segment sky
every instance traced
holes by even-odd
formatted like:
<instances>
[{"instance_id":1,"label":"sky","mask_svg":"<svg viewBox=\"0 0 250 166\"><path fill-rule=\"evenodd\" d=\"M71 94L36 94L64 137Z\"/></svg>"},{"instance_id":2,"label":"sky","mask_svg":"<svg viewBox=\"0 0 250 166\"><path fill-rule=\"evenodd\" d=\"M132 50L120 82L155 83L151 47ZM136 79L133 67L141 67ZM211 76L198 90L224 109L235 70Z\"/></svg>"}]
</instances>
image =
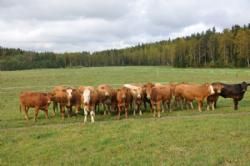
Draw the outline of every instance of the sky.
<instances>
[{"instance_id":1,"label":"sky","mask_svg":"<svg viewBox=\"0 0 250 166\"><path fill-rule=\"evenodd\" d=\"M129 47L141 43L145 43L171 39L178 37L190 35L194 33L205 31L209 28L216 27L217 31L221 31L225 28L229 28L233 25L237 24L241 25L250 23L250 0L0 0L0 47L20 48L25 50L62 52L69 52L88 51L93 52L108 49Z\"/></svg>"}]
</instances>

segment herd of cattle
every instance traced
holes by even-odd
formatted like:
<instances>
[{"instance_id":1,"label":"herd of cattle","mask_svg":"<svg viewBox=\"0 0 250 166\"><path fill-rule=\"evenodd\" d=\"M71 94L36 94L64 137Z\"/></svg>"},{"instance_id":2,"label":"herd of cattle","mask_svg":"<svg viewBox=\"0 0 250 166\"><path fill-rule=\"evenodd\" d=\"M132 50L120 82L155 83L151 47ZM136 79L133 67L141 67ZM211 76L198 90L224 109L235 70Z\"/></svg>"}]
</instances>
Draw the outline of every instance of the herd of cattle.
<instances>
[{"instance_id":1,"label":"herd of cattle","mask_svg":"<svg viewBox=\"0 0 250 166\"><path fill-rule=\"evenodd\" d=\"M160 113L167 109L170 111L174 108L176 109L180 108L181 109L190 107L193 110L193 101L196 100L198 104L198 109L201 113L204 99L207 99L207 110L215 110L219 95L225 98L232 98L234 102L234 109L238 110L238 102L243 98L244 94L247 90L247 88L250 84L245 82L237 84L227 84L216 82L217 83L195 84L185 83L171 84L147 83L143 85L125 84L121 88L116 89L106 84L99 85L98 87L88 86L81 86L77 88L58 86L54 87L51 92L30 92L32 91L21 92L19 97L20 101L20 111L25 112L25 119L29 120L28 113L29 108L35 108L35 113L34 120L36 121L39 110L44 110L47 119L48 117L48 109L51 102L53 103L53 111L55 116L55 110L59 107L62 119L64 119L66 109L68 115L76 114L83 110L84 112L84 122L86 122L88 114L90 114L91 122L94 122L95 115L95 111L99 109L99 105L102 105L104 110L104 114L112 112L117 112L117 118L120 119L121 112L125 112L126 119L130 110L133 110L134 116L136 113L142 114L142 106L145 111L148 105L154 116L160 117ZM76 111L72 111L74 107Z\"/></svg>"}]
</instances>

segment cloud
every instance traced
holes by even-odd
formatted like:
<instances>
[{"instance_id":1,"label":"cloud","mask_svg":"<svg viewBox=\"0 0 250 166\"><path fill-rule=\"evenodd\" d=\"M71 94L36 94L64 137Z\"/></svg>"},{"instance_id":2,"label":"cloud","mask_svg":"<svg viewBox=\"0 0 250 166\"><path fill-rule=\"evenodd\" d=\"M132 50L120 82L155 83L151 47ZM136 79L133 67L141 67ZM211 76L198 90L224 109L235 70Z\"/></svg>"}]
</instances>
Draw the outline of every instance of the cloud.
<instances>
[{"instance_id":1,"label":"cloud","mask_svg":"<svg viewBox=\"0 0 250 166\"><path fill-rule=\"evenodd\" d=\"M157 41L175 37L189 35L193 33L204 31L214 26L219 30L237 24L247 24L249 20L250 12L248 8L250 4L249 0L240 0L236 1L230 0L218 0L214 1L204 0L200 1L196 0L183 1L177 0L129 0L125 1L119 0L108 0L104 1L92 0L29 0L0 0L0 45L6 47L12 47L40 51L55 51L59 52L70 51L95 51L112 48L121 48L131 46L140 43Z\"/></svg>"}]
</instances>

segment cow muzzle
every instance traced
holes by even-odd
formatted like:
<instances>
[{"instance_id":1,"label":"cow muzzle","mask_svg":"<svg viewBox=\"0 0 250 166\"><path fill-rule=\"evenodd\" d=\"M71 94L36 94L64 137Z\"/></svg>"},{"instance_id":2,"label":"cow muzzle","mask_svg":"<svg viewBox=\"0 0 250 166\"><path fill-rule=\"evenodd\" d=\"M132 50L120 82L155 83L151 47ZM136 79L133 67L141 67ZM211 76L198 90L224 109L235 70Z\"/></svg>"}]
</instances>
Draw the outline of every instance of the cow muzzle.
<instances>
[{"instance_id":1,"label":"cow muzzle","mask_svg":"<svg viewBox=\"0 0 250 166\"><path fill-rule=\"evenodd\" d=\"M106 97L110 95L109 94L108 92L105 92L105 95Z\"/></svg>"}]
</instances>

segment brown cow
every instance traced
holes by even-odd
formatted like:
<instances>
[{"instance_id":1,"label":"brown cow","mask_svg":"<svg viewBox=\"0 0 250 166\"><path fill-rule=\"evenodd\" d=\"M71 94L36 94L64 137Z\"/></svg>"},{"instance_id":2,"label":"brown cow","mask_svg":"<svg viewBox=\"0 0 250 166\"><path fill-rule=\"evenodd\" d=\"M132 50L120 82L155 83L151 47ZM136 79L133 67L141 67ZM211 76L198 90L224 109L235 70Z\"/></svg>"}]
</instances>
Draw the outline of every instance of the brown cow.
<instances>
[{"instance_id":1,"label":"brown cow","mask_svg":"<svg viewBox=\"0 0 250 166\"><path fill-rule=\"evenodd\" d=\"M114 109L114 105L116 98L116 93L114 89L110 86L106 84L101 84L103 85L99 85L97 88L98 93L99 101L103 106L104 110L104 114L105 116L107 110L108 112L109 115L111 110L114 111L115 107Z\"/></svg>"},{"instance_id":2,"label":"brown cow","mask_svg":"<svg viewBox=\"0 0 250 166\"><path fill-rule=\"evenodd\" d=\"M37 92L22 92L19 97L20 103L20 111L24 111L25 115L25 119L28 120L29 120L28 113L29 108L35 108L35 112L34 121L36 121L39 110L43 110L45 113L47 120L48 118L48 108L51 101L52 96L53 95L49 93Z\"/></svg>"},{"instance_id":3,"label":"brown cow","mask_svg":"<svg viewBox=\"0 0 250 166\"><path fill-rule=\"evenodd\" d=\"M79 86L79 90L81 94L81 101L83 105L84 111L84 123L88 122L87 121L87 116L89 111L90 112L91 120L92 124L95 120L94 121L95 113L95 109L96 105L99 101L98 97L98 93L96 89L94 87L90 86L84 86L86 87L81 86L80 88Z\"/></svg>"},{"instance_id":4,"label":"brown cow","mask_svg":"<svg viewBox=\"0 0 250 166\"><path fill-rule=\"evenodd\" d=\"M215 92L214 94L207 97L207 110L210 110L210 107L212 110L216 110L215 109L219 95L220 95L222 88L223 90L224 85L220 83L212 83L213 89L214 87L214 92Z\"/></svg>"},{"instance_id":5,"label":"brown cow","mask_svg":"<svg viewBox=\"0 0 250 166\"><path fill-rule=\"evenodd\" d=\"M154 114L154 118L156 115L156 110L157 112L157 116L160 117L161 107L162 104L164 110L165 104L167 104L169 110L171 110L171 101L173 93L172 90L172 86L170 85L162 85L160 86L156 86L152 88L150 95L150 99L152 106L152 107Z\"/></svg>"},{"instance_id":6,"label":"brown cow","mask_svg":"<svg viewBox=\"0 0 250 166\"><path fill-rule=\"evenodd\" d=\"M149 103L150 107L150 111L152 112L152 106L150 100L150 95L153 87L163 85L159 83L153 83L149 82L143 85L143 96L144 106L146 110L146 103Z\"/></svg>"},{"instance_id":7,"label":"brown cow","mask_svg":"<svg viewBox=\"0 0 250 166\"><path fill-rule=\"evenodd\" d=\"M120 119L120 114L124 109L125 113L125 117L128 118L128 113L129 107L131 107L133 101L133 97L130 90L128 88L124 87L117 89L117 97L116 95L117 102L118 112L117 119Z\"/></svg>"},{"instance_id":8,"label":"brown cow","mask_svg":"<svg viewBox=\"0 0 250 166\"><path fill-rule=\"evenodd\" d=\"M67 107L68 111L68 117L71 113L72 115L72 107L75 106L76 108L76 110L77 114L80 110L81 102L81 96L80 92L76 89L67 87L59 86L57 86L52 90L53 98L52 97L53 103L53 109L55 114L55 108L57 108L57 104L59 104L61 115L63 120L65 117L65 110Z\"/></svg>"},{"instance_id":9,"label":"brown cow","mask_svg":"<svg viewBox=\"0 0 250 166\"><path fill-rule=\"evenodd\" d=\"M202 109L201 109L203 104L203 100L209 96L213 94L214 94L214 90L212 85L207 83L205 84L201 84L203 85L197 84L185 84L177 85L175 89L175 92L178 88L182 89L181 94L182 92L182 96L187 102L192 103L193 100L196 100L198 103L198 109L200 113Z\"/></svg>"}]
</instances>

